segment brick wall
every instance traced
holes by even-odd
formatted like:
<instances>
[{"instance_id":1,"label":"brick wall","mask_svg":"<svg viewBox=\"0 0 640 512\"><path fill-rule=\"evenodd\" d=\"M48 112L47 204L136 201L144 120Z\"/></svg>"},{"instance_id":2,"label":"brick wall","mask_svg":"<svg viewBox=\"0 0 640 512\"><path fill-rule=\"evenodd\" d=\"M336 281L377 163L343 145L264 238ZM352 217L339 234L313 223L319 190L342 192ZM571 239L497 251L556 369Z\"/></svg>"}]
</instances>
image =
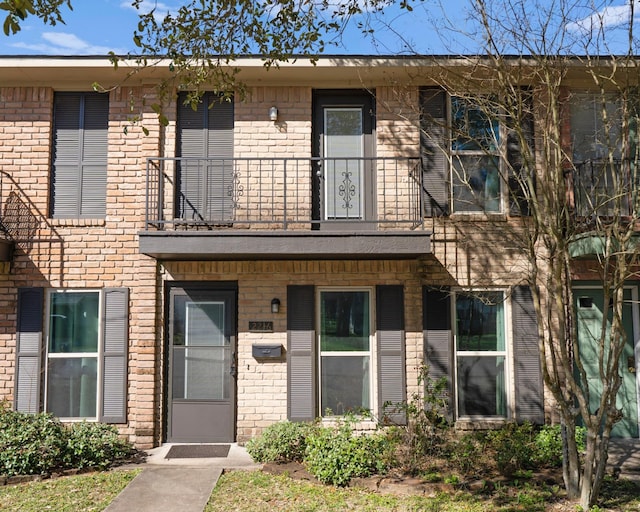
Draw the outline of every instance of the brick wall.
<instances>
[{"instance_id":1,"label":"brick wall","mask_svg":"<svg viewBox=\"0 0 640 512\"><path fill-rule=\"evenodd\" d=\"M406 362L408 394L418 391L418 380L417 369L421 363L423 350L422 337L421 281L418 276L416 261L289 261L255 262L166 262L164 268L167 279L181 281L238 281L238 325L237 432L239 441L244 441L258 434L264 427L287 418L287 369L285 360L274 362L258 361L252 357L252 344L257 343L287 345L286 304L287 286L293 284L300 285L309 284L319 287L372 287L383 284L403 284L405 293ZM274 331L267 333L248 332L249 320L273 321ZM282 302L279 314L270 313L270 303L275 296Z\"/></svg>"}]
</instances>

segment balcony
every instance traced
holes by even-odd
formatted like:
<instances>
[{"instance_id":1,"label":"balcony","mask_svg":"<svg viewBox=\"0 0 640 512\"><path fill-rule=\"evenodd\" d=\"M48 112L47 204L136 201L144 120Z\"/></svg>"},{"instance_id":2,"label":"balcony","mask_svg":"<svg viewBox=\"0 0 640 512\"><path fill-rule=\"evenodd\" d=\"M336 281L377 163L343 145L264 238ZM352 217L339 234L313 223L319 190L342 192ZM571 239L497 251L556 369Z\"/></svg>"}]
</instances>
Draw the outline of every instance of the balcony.
<instances>
[{"instance_id":1,"label":"balcony","mask_svg":"<svg viewBox=\"0 0 640 512\"><path fill-rule=\"evenodd\" d=\"M575 164L574 180L575 216L579 221L587 225L592 222L594 218L631 217L637 217L636 204L636 182L638 178L635 174L636 170L625 160L615 160L611 161L599 160L589 160Z\"/></svg>"},{"instance_id":2,"label":"balcony","mask_svg":"<svg viewBox=\"0 0 640 512\"><path fill-rule=\"evenodd\" d=\"M145 229L140 234L140 252L159 259L314 259L413 258L430 252L429 233L424 230L422 211L422 174L419 158L235 158L231 159L177 158L150 158L147 162L147 177L145 207Z\"/></svg>"},{"instance_id":3,"label":"balcony","mask_svg":"<svg viewBox=\"0 0 640 512\"><path fill-rule=\"evenodd\" d=\"M638 219L637 186L638 178L635 167L627 160L589 160L575 164L573 178L574 214L576 236L571 240L570 253L573 258L592 258L605 253L606 237L602 232L602 227L618 221L627 226ZM637 250L639 239L634 235L625 251Z\"/></svg>"}]
</instances>

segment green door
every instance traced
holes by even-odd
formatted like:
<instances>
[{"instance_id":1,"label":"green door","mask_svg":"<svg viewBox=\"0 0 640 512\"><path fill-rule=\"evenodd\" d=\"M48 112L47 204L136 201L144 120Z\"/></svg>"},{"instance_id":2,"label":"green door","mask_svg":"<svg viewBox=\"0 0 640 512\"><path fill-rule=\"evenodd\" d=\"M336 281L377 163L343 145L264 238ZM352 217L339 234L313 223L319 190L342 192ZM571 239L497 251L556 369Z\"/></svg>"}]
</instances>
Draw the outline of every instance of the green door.
<instances>
[{"instance_id":1,"label":"green door","mask_svg":"<svg viewBox=\"0 0 640 512\"><path fill-rule=\"evenodd\" d=\"M588 376L589 386L592 392L590 407L594 412L598 407L602 384L599 377L597 345L602 327L603 317L603 292L601 288L574 288L574 294L577 308L578 338L580 345L580 356ZM634 318L637 314L636 307L637 299L634 295L635 289L628 288L624 290L623 323L627 338L627 344L620 361L620 374L622 378L622 384L617 399L617 407L623 411L623 419L613 427L612 436L617 437L638 437L638 417L637 384L635 366L635 341L637 337L634 332ZM610 320L607 320L607 331L610 327Z\"/></svg>"}]
</instances>

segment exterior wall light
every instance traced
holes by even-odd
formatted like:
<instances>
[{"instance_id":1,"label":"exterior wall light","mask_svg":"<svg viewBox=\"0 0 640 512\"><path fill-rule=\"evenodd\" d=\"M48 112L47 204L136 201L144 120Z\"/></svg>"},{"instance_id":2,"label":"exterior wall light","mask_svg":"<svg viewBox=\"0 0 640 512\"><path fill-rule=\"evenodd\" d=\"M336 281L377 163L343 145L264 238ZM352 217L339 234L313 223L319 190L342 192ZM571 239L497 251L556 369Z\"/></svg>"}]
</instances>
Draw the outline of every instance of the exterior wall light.
<instances>
[{"instance_id":1,"label":"exterior wall light","mask_svg":"<svg viewBox=\"0 0 640 512\"><path fill-rule=\"evenodd\" d=\"M271 312L274 313L279 313L280 307L280 301L278 298L274 298L271 302Z\"/></svg>"},{"instance_id":2,"label":"exterior wall light","mask_svg":"<svg viewBox=\"0 0 640 512\"><path fill-rule=\"evenodd\" d=\"M278 120L278 111L277 107L273 106L269 109L269 119L274 122Z\"/></svg>"}]
</instances>

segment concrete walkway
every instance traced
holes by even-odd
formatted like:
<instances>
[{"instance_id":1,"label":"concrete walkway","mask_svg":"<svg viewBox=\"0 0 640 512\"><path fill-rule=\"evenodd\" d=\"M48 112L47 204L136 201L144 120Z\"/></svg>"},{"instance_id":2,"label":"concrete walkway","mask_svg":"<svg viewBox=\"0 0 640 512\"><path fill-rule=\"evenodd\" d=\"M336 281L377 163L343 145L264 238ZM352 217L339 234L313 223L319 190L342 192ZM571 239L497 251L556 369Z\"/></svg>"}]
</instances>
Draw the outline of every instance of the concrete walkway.
<instances>
[{"instance_id":1,"label":"concrete walkway","mask_svg":"<svg viewBox=\"0 0 640 512\"><path fill-rule=\"evenodd\" d=\"M253 462L243 447L232 444L227 457L209 458L168 459L164 458L172 445L167 445L148 451L148 455L144 464L129 467L142 467L143 471L119 494L105 510L105 512L202 512L205 507L223 469L256 469L260 467Z\"/></svg>"},{"instance_id":2,"label":"concrete walkway","mask_svg":"<svg viewBox=\"0 0 640 512\"><path fill-rule=\"evenodd\" d=\"M202 512L205 507L223 469L259 469L261 466L253 462L243 447L232 444L227 457L211 458L165 459L171 445L167 445L148 451L146 461L140 465L132 465L128 467L142 467L143 471L123 490L105 510L105 512ZM640 439L622 440L612 440L609 452L608 473L619 473L620 477L640 481Z\"/></svg>"}]
</instances>

